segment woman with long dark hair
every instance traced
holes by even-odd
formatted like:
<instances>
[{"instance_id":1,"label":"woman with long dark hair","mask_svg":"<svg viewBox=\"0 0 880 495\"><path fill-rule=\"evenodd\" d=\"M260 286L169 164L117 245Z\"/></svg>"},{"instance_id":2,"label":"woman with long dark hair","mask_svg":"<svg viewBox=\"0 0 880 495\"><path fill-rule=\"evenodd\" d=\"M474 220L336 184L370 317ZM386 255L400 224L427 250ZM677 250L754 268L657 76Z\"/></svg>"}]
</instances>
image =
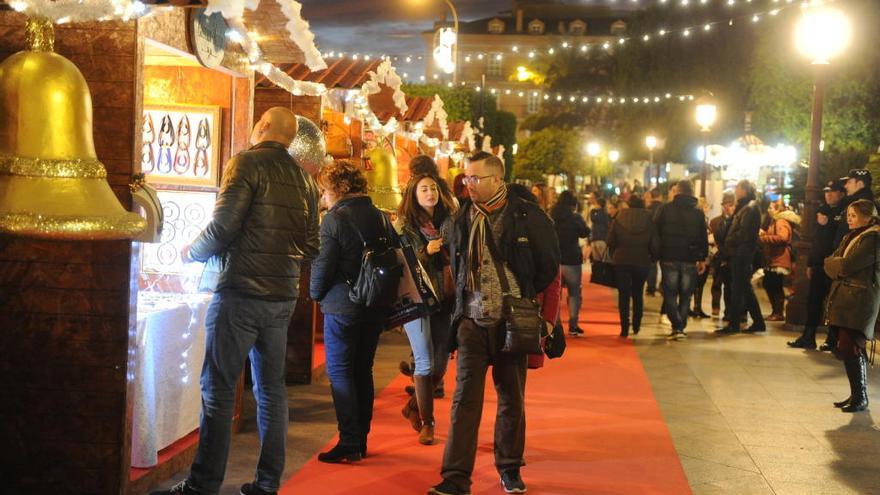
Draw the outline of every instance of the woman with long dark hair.
<instances>
[{"instance_id":1,"label":"woman with long dark hair","mask_svg":"<svg viewBox=\"0 0 880 495\"><path fill-rule=\"evenodd\" d=\"M414 395L402 410L403 415L419 433L419 442L429 446L434 440L434 419L433 410L434 390L442 381L446 371L449 356L451 317L453 298L445 296L452 290L450 273L450 262L444 234L448 233L452 225L452 215L457 211L453 198L444 192L442 179L431 173L412 176L408 184L399 211L400 229L403 243L412 247L421 264L426 271L441 303L441 308L438 312L403 325L412 347L415 366L413 371Z\"/></svg>"},{"instance_id":2,"label":"woman with long dark hair","mask_svg":"<svg viewBox=\"0 0 880 495\"><path fill-rule=\"evenodd\" d=\"M866 342L874 338L875 325L880 307L880 286L877 282L880 278L880 231L874 203L861 198L848 206L846 213L846 219L850 230L832 256L825 259L824 268L832 283L827 300L825 317L827 325L838 330L837 358L843 361L850 385L850 398L833 404L845 412L862 412L868 407L867 384L867 363Z\"/></svg>"},{"instance_id":3,"label":"woman with long dark hair","mask_svg":"<svg viewBox=\"0 0 880 495\"><path fill-rule=\"evenodd\" d=\"M578 240L590 236L590 231L582 217L576 213L578 203L574 194L567 190L561 193L551 212L551 217L554 221L560 249L560 266L562 274L562 280L568 296L569 321L568 325L570 335L575 336L582 335L583 331L578 327L578 320L582 299L581 295L582 285L583 255Z\"/></svg>"}]
</instances>

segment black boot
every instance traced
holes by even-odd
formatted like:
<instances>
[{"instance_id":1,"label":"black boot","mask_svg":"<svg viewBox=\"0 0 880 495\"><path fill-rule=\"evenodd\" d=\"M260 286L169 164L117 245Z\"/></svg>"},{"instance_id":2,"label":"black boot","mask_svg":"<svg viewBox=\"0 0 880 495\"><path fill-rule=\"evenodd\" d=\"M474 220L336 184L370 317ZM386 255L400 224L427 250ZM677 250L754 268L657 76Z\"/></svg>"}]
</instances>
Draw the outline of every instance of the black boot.
<instances>
[{"instance_id":1,"label":"black boot","mask_svg":"<svg viewBox=\"0 0 880 495\"><path fill-rule=\"evenodd\" d=\"M797 348L815 350L817 346L815 339L815 327L807 326L802 334L795 340L787 343L787 345L793 348Z\"/></svg>"},{"instance_id":2,"label":"black boot","mask_svg":"<svg viewBox=\"0 0 880 495\"><path fill-rule=\"evenodd\" d=\"M827 336L825 341L819 348L820 351L827 352L833 352L837 349L838 333L838 329L835 327L829 327Z\"/></svg>"},{"instance_id":3,"label":"black boot","mask_svg":"<svg viewBox=\"0 0 880 495\"><path fill-rule=\"evenodd\" d=\"M853 393L848 405L840 409L844 412L850 413L863 411L867 409L869 404L867 392L867 360L865 356L861 355L856 359L847 361L852 361L853 375L851 379Z\"/></svg>"},{"instance_id":4,"label":"black boot","mask_svg":"<svg viewBox=\"0 0 880 495\"><path fill-rule=\"evenodd\" d=\"M318 461L326 463L341 463L345 462L350 463L361 461L365 447L360 445L356 447L344 446L340 444L336 444L330 451L318 454Z\"/></svg>"},{"instance_id":5,"label":"black boot","mask_svg":"<svg viewBox=\"0 0 880 495\"><path fill-rule=\"evenodd\" d=\"M850 396L842 401L833 403L834 407L839 408L843 408L849 405L852 398L855 393L854 382L854 378L853 378L856 373L853 364L857 365L857 360L844 360L844 366L850 388Z\"/></svg>"}]
</instances>

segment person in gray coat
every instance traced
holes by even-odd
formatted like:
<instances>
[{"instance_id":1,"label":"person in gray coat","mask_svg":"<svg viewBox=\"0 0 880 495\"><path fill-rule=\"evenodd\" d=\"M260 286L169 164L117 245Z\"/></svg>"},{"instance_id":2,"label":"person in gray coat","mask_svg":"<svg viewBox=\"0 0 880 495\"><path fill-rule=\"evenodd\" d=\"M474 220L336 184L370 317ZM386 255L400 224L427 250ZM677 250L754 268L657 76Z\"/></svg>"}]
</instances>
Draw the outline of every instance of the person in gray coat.
<instances>
[{"instance_id":1,"label":"person in gray coat","mask_svg":"<svg viewBox=\"0 0 880 495\"><path fill-rule=\"evenodd\" d=\"M850 204L847 210L846 217L850 230L832 256L825 259L824 268L832 283L826 303L826 324L838 330L837 357L843 361L850 385L851 394L848 399L833 404L846 412L857 412L866 410L868 406L867 387L867 363L866 342L873 339L880 303L880 231L874 202L861 199Z\"/></svg>"},{"instance_id":2,"label":"person in gray coat","mask_svg":"<svg viewBox=\"0 0 880 495\"><path fill-rule=\"evenodd\" d=\"M639 334L643 311L644 288L651 265L655 263L659 250L659 240L651 213L645 209L645 203L638 195L632 195L628 202L629 208L622 209L610 225L607 242L611 255L618 292L618 305L621 329L620 336L626 338L629 334L631 320L633 334ZM632 321L630 317L630 300L632 300Z\"/></svg>"}]
</instances>

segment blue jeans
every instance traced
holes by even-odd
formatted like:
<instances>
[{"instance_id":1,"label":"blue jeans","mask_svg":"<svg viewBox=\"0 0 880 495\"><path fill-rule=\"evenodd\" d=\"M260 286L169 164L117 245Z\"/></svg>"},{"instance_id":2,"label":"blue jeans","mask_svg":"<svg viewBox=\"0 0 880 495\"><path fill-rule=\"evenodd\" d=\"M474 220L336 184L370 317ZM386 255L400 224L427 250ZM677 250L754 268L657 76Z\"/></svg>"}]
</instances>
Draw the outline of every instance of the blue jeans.
<instances>
[{"instance_id":1,"label":"blue jeans","mask_svg":"<svg viewBox=\"0 0 880 495\"><path fill-rule=\"evenodd\" d=\"M214 494L219 492L224 478L231 439L231 428L236 388L246 357L250 356L254 386L253 391L257 405L257 420L261 446L255 481L257 487L270 492L278 490L285 461L285 447L288 425L287 393L285 383L285 361L288 327L296 301L266 301L225 292L215 293L207 311L206 322L206 355L201 375L202 407L198 449L187 483L201 493Z\"/></svg>"},{"instance_id":2,"label":"blue jeans","mask_svg":"<svg viewBox=\"0 0 880 495\"><path fill-rule=\"evenodd\" d=\"M674 332L683 332L687 325L691 298L695 289L698 275L696 264L692 262L661 262L662 283L665 312L671 323Z\"/></svg>"},{"instance_id":3,"label":"blue jeans","mask_svg":"<svg viewBox=\"0 0 880 495\"><path fill-rule=\"evenodd\" d=\"M324 338L326 358L326 369L331 385L331 391L337 418L339 434L339 444L353 449L365 447L372 419L374 398L373 365L379 337L382 328L381 321L367 315L324 314Z\"/></svg>"},{"instance_id":4,"label":"blue jeans","mask_svg":"<svg viewBox=\"0 0 880 495\"><path fill-rule=\"evenodd\" d=\"M441 377L445 375L450 353L451 315L449 310L443 309L427 317L412 321L404 325L412 350L415 364L414 376L434 376Z\"/></svg>"},{"instance_id":5,"label":"blue jeans","mask_svg":"<svg viewBox=\"0 0 880 495\"><path fill-rule=\"evenodd\" d=\"M581 294L582 288L582 265L560 265L562 276L562 283L566 290L568 297L569 319L569 328L572 329L577 327L582 298Z\"/></svg>"}]
</instances>

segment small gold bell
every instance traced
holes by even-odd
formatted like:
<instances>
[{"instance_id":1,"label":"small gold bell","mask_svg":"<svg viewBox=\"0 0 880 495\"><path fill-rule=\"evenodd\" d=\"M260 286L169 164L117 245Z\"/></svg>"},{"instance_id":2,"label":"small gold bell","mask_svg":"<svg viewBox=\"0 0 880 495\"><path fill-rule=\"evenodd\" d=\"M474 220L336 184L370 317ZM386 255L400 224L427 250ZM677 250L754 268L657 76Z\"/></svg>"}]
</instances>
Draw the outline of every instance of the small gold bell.
<instances>
[{"instance_id":1,"label":"small gold bell","mask_svg":"<svg viewBox=\"0 0 880 495\"><path fill-rule=\"evenodd\" d=\"M402 198L398 182L397 160L391 152L381 147L377 147L369 151L368 156L372 165L372 170L366 172L368 194L377 208L387 212L396 212Z\"/></svg>"},{"instance_id":2,"label":"small gold bell","mask_svg":"<svg viewBox=\"0 0 880 495\"><path fill-rule=\"evenodd\" d=\"M97 158L93 142L91 97L84 77L72 62L54 52L54 31L51 23L45 19L29 19L27 25L28 49L12 55L0 64L0 233L51 239L76 240L131 239L144 230L146 222L138 215L125 210L106 181L107 171Z\"/></svg>"}]
</instances>

